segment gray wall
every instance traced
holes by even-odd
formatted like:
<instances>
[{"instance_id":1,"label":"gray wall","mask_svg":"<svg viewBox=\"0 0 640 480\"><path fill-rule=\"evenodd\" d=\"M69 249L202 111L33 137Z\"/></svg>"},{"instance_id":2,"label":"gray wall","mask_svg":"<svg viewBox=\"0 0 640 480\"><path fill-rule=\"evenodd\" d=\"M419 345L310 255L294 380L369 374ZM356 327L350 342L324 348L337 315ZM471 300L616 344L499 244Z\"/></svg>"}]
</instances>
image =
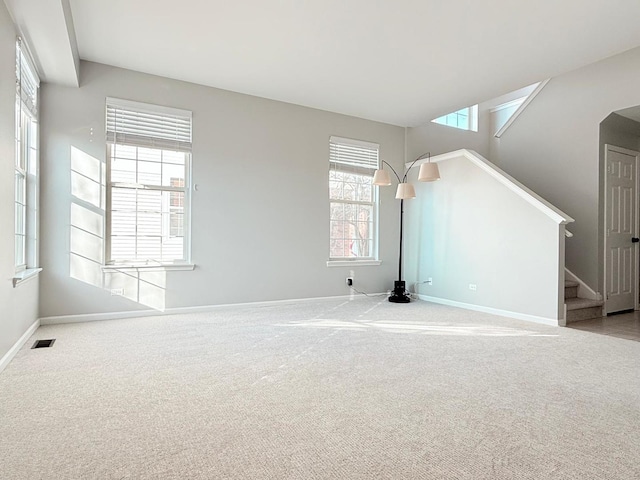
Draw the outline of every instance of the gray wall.
<instances>
[{"instance_id":1,"label":"gray wall","mask_svg":"<svg viewBox=\"0 0 640 480\"><path fill-rule=\"evenodd\" d=\"M601 291L602 265L599 245L600 217L599 213L600 193L599 189L600 123L613 111L640 104L640 47L554 78L547 85L500 139L500 167L576 220L568 228L575 236L566 242L566 266L596 291Z\"/></svg>"},{"instance_id":2,"label":"gray wall","mask_svg":"<svg viewBox=\"0 0 640 480\"><path fill-rule=\"evenodd\" d=\"M355 286L363 291L378 292L391 288L396 269L398 208L390 188L381 190L380 245L381 266L328 268L328 142L331 134L380 143L381 158L401 169L404 161L404 128L383 124L82 61L80 89L48 85L43 88L42 123L42 174L41 257L42 263L40 317L207 305L349 294L344 281L350 270L355 269ZM175 107L193 111L193 182L199 186L192 198L192 259L197 268L193 271L144 274L140 279L134 275L101 275L104 205L103 194L105 150L104 111L107 96ZM108 289L124 287L125 297L111 296Z\"/></svg>"},{"instance_id":3,"label":"gray wall","mask_svg":"<svg viewBox=\"0 0 640 480\"><path fill-rule=\"evenodd\" d=\"M13 289L12 280L15 272L14 263L14 169L15 147L14 143L15 125L15 50L16 34L13 23L3 2L0 2L0 218L2 225L0 232L0 356L1 359L37 318L38 298L38 281L32 279Z\"/></svg>"},{"instance_id":4,"label":"gray wall","mask_svg":"<svg viewBox=\"0 0 640 480\"><path fill-rule=\"evenodd\" d=\"M564 228L464 157L439 162L441 180L430 183L415 182L418 197L406 203L407 224L405 250L405 278L409 289L418 293L447 300L550 319L559 319L559 270L563 257L560 235L564 233ZM413 285L433 278L433 284ZM469 290L469 283L478 286L476 291Z\"/></svg>"},{"instance_id":5,"label":"gray wall","mask_svg":"<svg viewBox=\"0 0 640 480\"><path fill-rule=\"evenodd\" d=\"M620 115L616 113L612 113L603 120L600 125L600 144L599 157L602 165L604 165L604 146L607 144L613 145L628 149L637 151L640 147L640 123Z\"/></svg>"}]
</instances>

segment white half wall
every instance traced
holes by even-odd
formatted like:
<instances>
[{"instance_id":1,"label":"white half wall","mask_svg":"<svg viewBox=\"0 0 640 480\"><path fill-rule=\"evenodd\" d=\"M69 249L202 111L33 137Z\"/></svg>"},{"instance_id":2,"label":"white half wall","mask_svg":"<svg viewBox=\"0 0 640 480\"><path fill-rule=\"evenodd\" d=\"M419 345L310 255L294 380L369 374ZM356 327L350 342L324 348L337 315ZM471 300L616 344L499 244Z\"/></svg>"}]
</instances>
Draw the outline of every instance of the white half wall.
<instances>
[{"instance_id":1,"label":"white half wall","mask_svg":"<svg viewBox=\"0 0 640 480\"><path fill-rule=\"evenodd\" d=\"M240 94L88 62L81 62L81 87L75 88L45 84L42 90L42 172L41 259L42 263L40 317L47 317L187 307L341 295L350 293L344 281L353 269L356 289L372 293L391 289L396 270L398 237L398 211L391 189L381 189L380 228L380 266L327 267L329 227L328 174L329 137L333 135L380 143L381 158L402 169L404 161L404 128ZM103 177L105 157L105 100L107 96L185 109L193 111L193 183L199 186L192 196L192 259L197 267L192 271L103 274L99 266L103 263L104 231ZM124 296L110 296L110 288L124 288ZM322 88L309 85L300 88Z\"/></svg>"},{"instance_id":2,"label":"white half wall","mask_svg":"<svg viewBox=\"0 0 640 480\"><path fill-rule=\"evenodd\" d=\"M510 312L519 318L534 318L556 323L563 315L564 225L554 218L557 214L526 199L462 155L450 157L438 163L442 179L431 183L415 182L417 198L406 202L405 259L405 278L408 289L428 298L436 298L449 303Z\"/></svg>"}]
</instances>

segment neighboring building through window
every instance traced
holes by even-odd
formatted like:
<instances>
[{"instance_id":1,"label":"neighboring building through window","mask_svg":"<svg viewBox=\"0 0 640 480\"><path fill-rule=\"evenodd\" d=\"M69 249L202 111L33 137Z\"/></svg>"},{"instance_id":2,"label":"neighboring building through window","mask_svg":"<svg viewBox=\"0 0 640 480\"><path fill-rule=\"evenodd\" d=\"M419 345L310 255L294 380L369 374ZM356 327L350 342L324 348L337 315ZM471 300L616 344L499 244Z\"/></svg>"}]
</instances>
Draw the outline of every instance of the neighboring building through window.
<instances>
[{"instance_id":1,"label":"neighboring building through window","mask_svg":"<svg viewBox=\"0 0 640 480\"><path fill-rule=\"evenodd\" d=\"M108 198L108 223L107 264L177 264L189 262L189 194L191 155L191 112L170 108L116 99L107 98Z\"/></svg>"},{"instance_id":2,"label":"neighboring building through window","mask_svg":"<svg viewBox=\"0 0 640 480\"><path fill-rule=\"evenodd\" d=\"M375 260L377 256L377 191L372 183L374 173L379 164L379 145L372 143L336 137L330 137L329 197L330 201L330 243L329 254L330 260Z\"/></svg>"},{"instance_id":3,"label":"neighboring building through window","mask_svg":"<svg viewBox=\"0 0 640 480\"><path fill-rule=\"evenodd\" d=\"M16 272L20 272L37 267L36 251L37 227L38 154L38 101L39 79L35 69L20 39L16 45L16 94L15 117L15 263Z\"/></svg>"},{"instance_id":4,"label":"neighboring building through window","mask_svg":"<svg viewBox=\"0 0 640 480\"><path fill-rule=\"evenodd\" d=\"M478 105L474 105L442 116L432 120L432 122L447 126L464 130L468 130L478 132Z\"/></svg>"}]
</instances>

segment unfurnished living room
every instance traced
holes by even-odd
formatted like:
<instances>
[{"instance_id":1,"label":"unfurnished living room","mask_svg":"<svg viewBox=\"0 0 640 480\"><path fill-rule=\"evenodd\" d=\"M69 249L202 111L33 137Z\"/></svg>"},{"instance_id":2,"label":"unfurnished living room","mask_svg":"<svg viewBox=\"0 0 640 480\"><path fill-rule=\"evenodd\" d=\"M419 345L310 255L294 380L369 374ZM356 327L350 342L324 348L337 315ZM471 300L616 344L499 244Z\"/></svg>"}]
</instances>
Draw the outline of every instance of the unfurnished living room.
<instances>
[{"instance_id":1,"label":"unfurnished living room","mask_svg":"<svg viewBox=\"0 0 640 480\"><path fill-rule=\"evenodd\" d=\"M640 4L637 0L335 1L2 0L0 6L0 480L65 479L640 479L640 65Z\"/></svg>"}]
</instances>

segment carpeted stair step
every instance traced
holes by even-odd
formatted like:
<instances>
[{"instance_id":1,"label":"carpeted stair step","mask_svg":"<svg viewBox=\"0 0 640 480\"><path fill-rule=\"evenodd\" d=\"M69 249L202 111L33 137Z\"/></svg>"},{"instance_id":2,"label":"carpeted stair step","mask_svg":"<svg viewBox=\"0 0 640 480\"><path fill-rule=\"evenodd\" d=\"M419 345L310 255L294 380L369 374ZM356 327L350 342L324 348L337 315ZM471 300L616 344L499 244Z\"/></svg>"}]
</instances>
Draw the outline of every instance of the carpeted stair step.
<instances>
[{"instance_id":1,"label":"carpeted stair step","mask_svg":"<svg viewBox=\"0 0 640 480\"><path fill-rule=\"evenodd\" d=\"M593 300L581 298L567 298L565 302L567 309L567 315L566 322L570 323L583 320L600 317L602 316L602 310L603 302L598 300Z\"/></svg>"},{"instance_id":2,"label":"carpeted stair step","mask_svg":"<svg viewBox=\"0 0 640 480\"><path fill-rule=\"evenodd\" d=\"M564 295L565 299L573 298L577 298L578 294L578 286L579 286L578 282L572 281L565 281L565 291Z\"/></svg>"}]
</instances>

